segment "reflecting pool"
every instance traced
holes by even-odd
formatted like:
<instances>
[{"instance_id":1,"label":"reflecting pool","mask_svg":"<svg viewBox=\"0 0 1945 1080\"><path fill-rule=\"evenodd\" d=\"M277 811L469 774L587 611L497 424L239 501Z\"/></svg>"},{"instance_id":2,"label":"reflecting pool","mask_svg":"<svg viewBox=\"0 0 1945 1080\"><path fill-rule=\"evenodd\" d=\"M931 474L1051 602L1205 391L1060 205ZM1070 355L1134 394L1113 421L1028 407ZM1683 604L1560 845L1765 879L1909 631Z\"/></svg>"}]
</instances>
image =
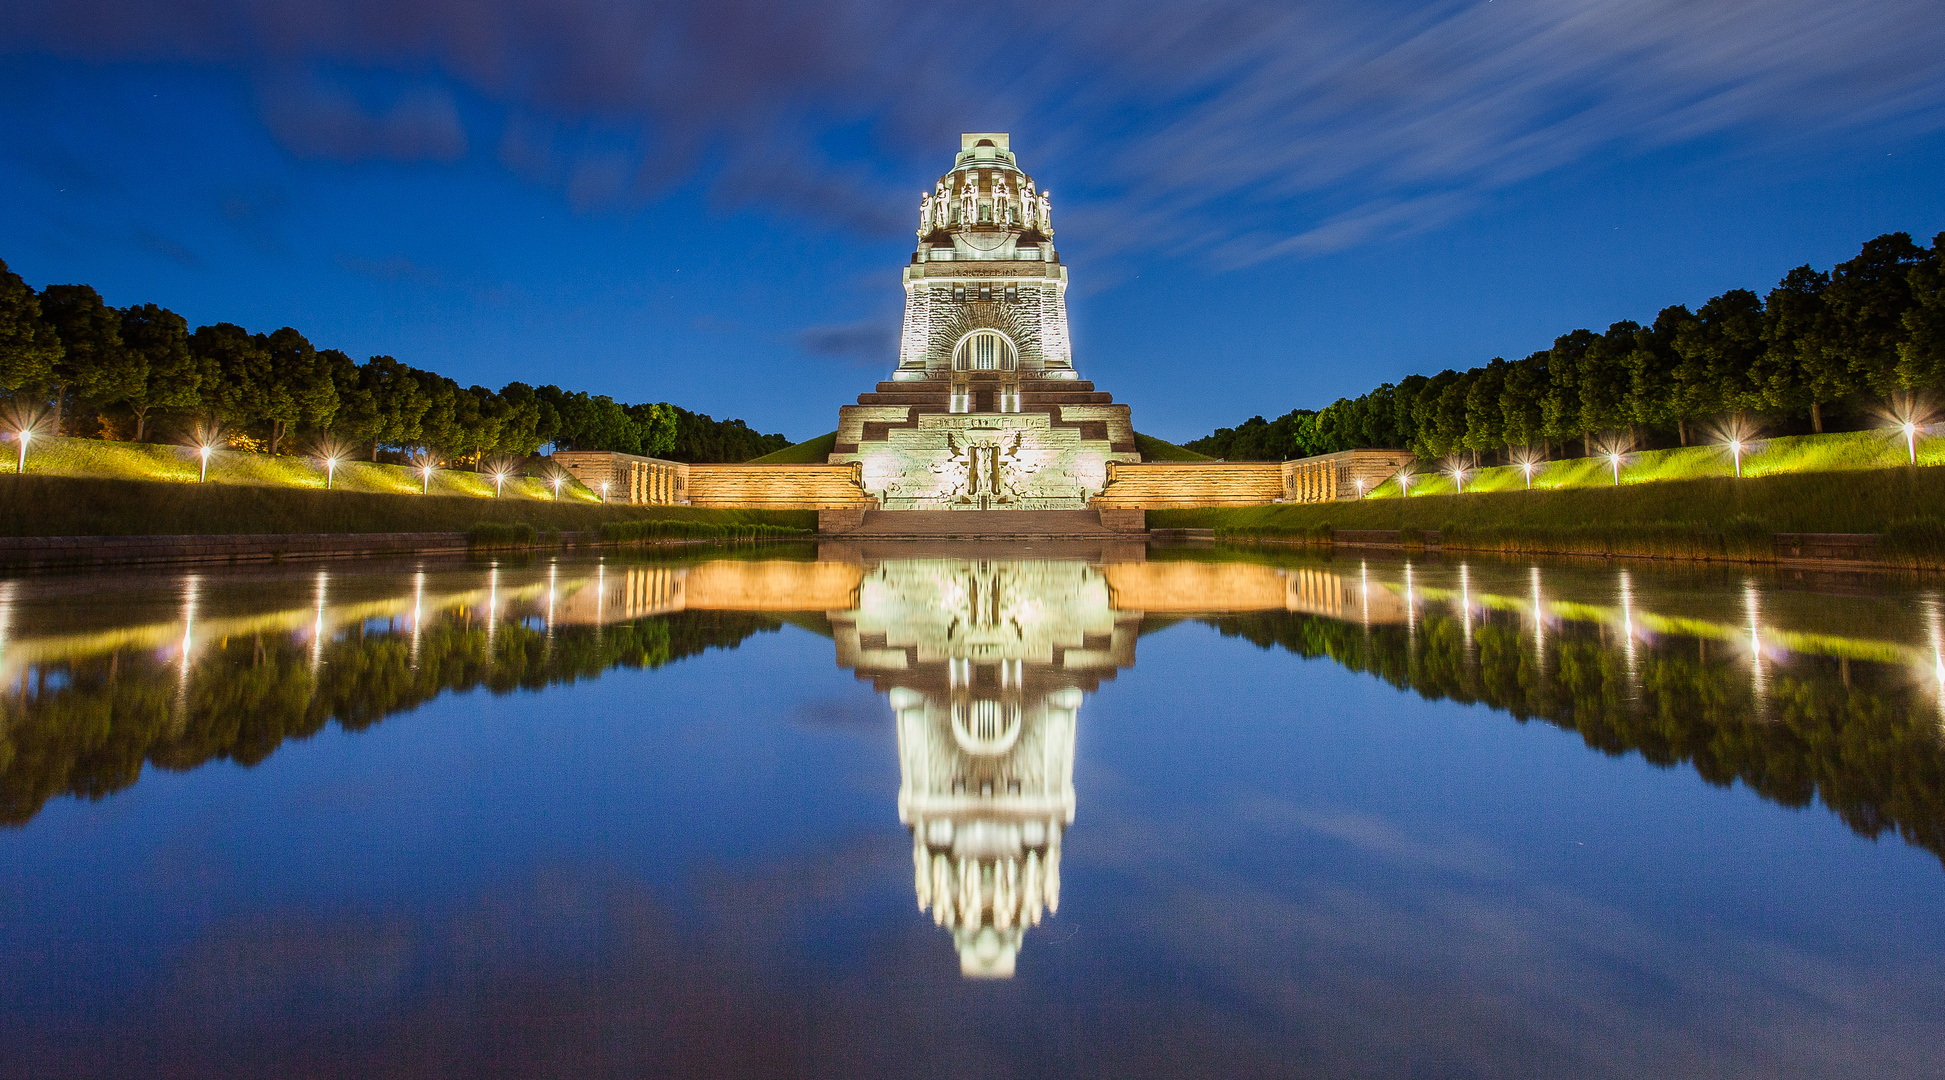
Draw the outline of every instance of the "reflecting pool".
<instances>
[{"instance_id":1,"label":"reflecting pool","mask_svg":"<svg viewBox=\"0 0 1945 1080\"><path fill-rule=\"evenodd\" d=\"M651 559L377 562L0 579L0 1076L1945 1076L1945 591L1938 580L1617 563L1321 557L1279 548L830 544L739 547Z\"/></svg>"}]
</instances>

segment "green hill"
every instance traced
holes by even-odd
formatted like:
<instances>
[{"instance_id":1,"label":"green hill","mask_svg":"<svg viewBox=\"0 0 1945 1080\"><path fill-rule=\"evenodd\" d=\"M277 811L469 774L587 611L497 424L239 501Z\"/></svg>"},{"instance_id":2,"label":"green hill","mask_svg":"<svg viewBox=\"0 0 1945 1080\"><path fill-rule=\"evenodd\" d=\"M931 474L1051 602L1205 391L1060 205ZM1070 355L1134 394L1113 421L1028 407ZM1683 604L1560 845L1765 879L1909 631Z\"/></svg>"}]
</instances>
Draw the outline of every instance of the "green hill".
<instances>
[{"instance_id":1,"label":"green hill","mask_svg":"<svg viewBox=\"0 0 1945 1080\"><path fill-rule=\"evenodd\" d=\"M1136 432L1135 437L1136 446L1144 461L1157 462L1190 462L1216 460L1212 457Z\"/></svg>"},{"instance_id":2,"label":"green hill","mask_svg":"<svg viewBox=\"0 0 1945 1080\"><path fill-rule=\"evenodd\" d=\"M836 431L792 445L746 462L748 464L788 464L825 463L835 444Z\"/></svg>"}]
</instances>

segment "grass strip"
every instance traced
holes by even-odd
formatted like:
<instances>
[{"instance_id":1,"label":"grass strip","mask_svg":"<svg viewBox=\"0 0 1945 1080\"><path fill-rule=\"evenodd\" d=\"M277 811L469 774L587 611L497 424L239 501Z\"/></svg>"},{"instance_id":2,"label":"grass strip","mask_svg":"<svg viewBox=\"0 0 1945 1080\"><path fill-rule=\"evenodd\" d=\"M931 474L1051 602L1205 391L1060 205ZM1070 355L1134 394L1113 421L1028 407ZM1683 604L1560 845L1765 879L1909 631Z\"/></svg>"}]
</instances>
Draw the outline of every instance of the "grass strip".
<instances>
[{"instance_id":1,"label":"grass strip","mask_svg":"<svg viewBox=\"0 0 1945 1080\"><path fill-rule=\"evenodd\" d=\"M767 525L814 531L816 511L776 510L725 510L564 500L494 499L452 495L394 494L249 485L187 484L138 480L29 474L0 474L0 536L205 535L299 533L465 532L484 524L527 524L541 532L596 531L605 523L637 521L647 517L708 523L717 526Z\"/></svg>"}]
</instances>

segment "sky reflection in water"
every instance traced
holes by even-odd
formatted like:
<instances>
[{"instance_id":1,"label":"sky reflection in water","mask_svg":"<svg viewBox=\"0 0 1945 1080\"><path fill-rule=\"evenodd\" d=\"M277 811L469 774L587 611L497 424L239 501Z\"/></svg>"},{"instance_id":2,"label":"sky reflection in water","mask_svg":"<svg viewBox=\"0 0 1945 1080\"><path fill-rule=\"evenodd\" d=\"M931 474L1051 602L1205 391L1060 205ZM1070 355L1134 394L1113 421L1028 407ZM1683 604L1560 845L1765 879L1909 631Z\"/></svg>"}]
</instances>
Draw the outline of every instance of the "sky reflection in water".
<instances>
[{"instance_id":1,"label":"sky reflection in water","mask_svg":"<svg viewBox=\"0 0 1945 1080\"><path fill-rule=\"evenodd\" d=\"M428 563L14 579L0 590L0 1074L761 1075L1944 1075L1945 761L1940 593L1934 584L1693 569L1375 560L1140 548L1041 551L765 549L666 562Z\"/></svg>"}]
</instances>

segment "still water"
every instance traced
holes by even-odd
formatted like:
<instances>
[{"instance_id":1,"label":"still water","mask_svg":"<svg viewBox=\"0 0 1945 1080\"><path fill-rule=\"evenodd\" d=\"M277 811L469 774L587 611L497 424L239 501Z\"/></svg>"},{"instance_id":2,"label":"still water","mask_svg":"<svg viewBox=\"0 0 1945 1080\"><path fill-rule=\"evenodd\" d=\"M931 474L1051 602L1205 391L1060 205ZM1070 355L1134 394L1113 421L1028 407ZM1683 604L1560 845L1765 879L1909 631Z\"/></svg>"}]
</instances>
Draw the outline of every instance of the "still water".
<instances>
[{"instance_id":1,"label":"still water","mask_svg":"<svg viewBox=\"0 0 1945 1080\"><path fill-rule=\"evenodd\" d=\"M0 1076L37 1076L1483 1076L1945 1076L1945 604L1937 581L1578 563L1319 558L1257 550L770 546L658 561L412 562L35 577L0 582Z\"/></svg>"}]
</instances>

